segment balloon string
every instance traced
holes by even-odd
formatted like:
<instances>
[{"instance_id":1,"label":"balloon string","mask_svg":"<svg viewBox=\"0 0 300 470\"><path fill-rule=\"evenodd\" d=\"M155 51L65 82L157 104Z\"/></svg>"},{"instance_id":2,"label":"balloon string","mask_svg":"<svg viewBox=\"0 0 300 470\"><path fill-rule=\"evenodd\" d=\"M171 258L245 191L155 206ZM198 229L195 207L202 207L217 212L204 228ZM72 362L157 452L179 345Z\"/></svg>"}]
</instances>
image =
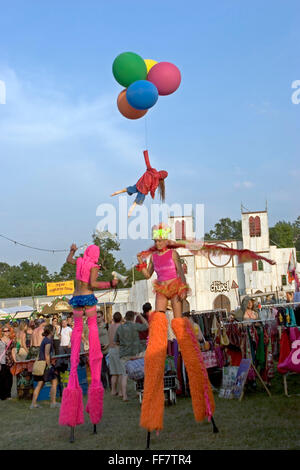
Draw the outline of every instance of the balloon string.
<instances>
[{"instance_id":1,"label":"balloon string","mask_svg":"<svg viewBox=\"0 0 300 470\"><path fill-rule=\"evenodd\" d=\"M145 149L148 150L148 138L147 123L147 118L145 115Z\"/></svg>"}]
</instances>

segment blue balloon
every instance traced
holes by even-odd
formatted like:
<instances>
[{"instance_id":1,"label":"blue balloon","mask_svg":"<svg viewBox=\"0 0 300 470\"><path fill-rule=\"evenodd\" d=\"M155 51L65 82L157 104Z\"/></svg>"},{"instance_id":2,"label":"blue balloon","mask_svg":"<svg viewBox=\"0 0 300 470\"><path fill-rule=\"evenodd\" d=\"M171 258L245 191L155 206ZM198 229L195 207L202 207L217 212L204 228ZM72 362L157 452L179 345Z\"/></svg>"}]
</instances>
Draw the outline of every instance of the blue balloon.
<instances>
[{"instance_id":1,"label":"blue balloon","mask_svg":"<svg viewBox=\"0 0 300 470\"><path fill-rule=\"evenodd\" d=\"M157 102L158 98L158 91L156 86L152 83L146 80L137 80L129 86L126 93L126 97L129 104L134 108L139 110L143 110L151 108Z\"/></svg>"}]
</instances>

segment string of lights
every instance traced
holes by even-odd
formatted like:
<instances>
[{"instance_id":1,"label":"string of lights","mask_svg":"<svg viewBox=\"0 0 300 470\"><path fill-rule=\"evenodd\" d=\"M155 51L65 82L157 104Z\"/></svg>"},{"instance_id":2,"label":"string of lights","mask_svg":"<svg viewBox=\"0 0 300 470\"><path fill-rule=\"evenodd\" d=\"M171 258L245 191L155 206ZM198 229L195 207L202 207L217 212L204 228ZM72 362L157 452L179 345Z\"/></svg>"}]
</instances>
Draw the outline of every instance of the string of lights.
<instances>
[{"instance_id":1,"label":"string of lights","mask_svg":"<svg viewBox=\"0 0 300 470\"><path fill-rule=\"evenodd\" d=\"M47 252L55 254L56 253L67 252L70 250L68 249L49 249L36 247L19 242L8 237L4 235L0 234L0 237L9 241L15 244L16 245L22 246L27 248L39 251ZM80 249L88 245L86 244L84 244L78 247L78 249Z\"/></svg>"}]
</instances>

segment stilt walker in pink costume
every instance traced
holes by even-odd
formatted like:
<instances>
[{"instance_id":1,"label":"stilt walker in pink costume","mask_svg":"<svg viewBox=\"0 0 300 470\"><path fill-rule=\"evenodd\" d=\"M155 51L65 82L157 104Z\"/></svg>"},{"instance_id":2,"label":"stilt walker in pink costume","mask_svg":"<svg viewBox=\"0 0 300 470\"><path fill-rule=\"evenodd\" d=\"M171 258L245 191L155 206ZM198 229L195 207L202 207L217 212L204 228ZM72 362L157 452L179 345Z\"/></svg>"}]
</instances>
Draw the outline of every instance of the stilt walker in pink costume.
<instances>
[{"instance_id":1,"label":"stilt walker in pink costume","mask_svg":"<svg viewBox=\"0 0 300 470\"><path fill-rule=\"evenodd\" d=\"M101 347L98 334L96 305L98 301L93 292L96 289L108 289L117 285L118 280L114 280L109 282L101 282L97 281L98 272L100 268L98 264L100 249L97 245L89 245L82 256L74 260L74 255L77 249L76 245L73 243L66 261L71 264L76 264L76 286L74 295L69 302L73 307L74 323L74 327L71 339L71 367L68 385L63 391L59 420L60 425L66 425L72 428L84 422L83 403L82 391L78 380L77 369L79 362L79 357L83 328L83 315L86 314L89 331L89 362L91 373L91 382L88 392L88 399L86 410L89 413L91 422L95 425L100 422L102 416L103 402L103 386L101 382L101 370L102 356Z\"/></svg>"}]
</instances>

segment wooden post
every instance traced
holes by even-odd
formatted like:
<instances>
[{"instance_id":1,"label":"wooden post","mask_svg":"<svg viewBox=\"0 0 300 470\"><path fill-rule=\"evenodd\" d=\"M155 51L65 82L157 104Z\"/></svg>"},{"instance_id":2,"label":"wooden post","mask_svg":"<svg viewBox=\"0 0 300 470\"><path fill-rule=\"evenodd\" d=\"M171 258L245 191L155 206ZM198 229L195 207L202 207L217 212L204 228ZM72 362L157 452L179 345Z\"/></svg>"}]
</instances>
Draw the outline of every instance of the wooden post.
<instances>
[{"instance_id":1,"label":"wooden post","mask_svg":"<svg viewBox=\"0 0 300 470\"><path fill-rule=\"evenodd\" d=\"M264 382L256 368L253 363L252 361L251 364L254 369L254 370L260 381L264 387L266 391L270 398L272 396L269 390L266 386Z\"/></svg>"}]
</instances>

